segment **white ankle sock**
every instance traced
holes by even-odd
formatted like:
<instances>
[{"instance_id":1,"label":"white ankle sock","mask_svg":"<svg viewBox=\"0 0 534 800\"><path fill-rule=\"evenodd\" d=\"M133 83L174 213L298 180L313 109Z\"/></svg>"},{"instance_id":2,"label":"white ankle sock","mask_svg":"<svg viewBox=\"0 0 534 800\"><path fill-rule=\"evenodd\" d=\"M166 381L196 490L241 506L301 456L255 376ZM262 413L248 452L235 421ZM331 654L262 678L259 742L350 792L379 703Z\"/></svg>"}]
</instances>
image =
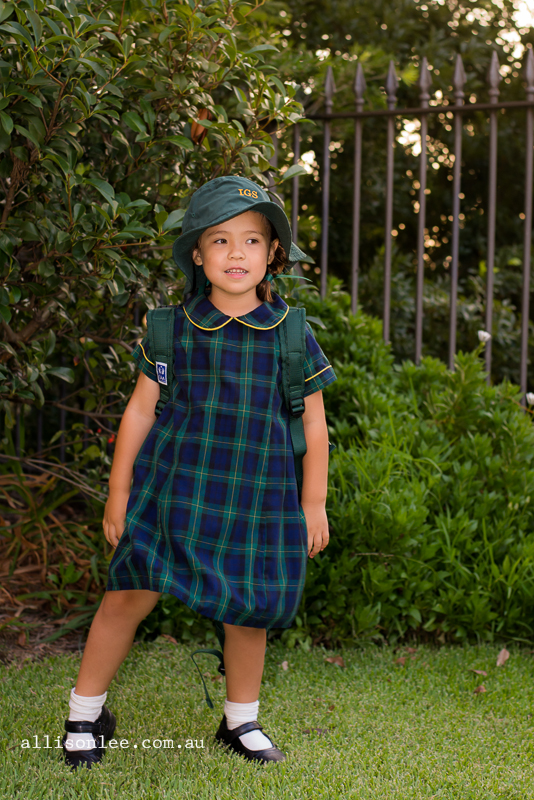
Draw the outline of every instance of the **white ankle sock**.
<instances>
[{"instance_id":1,"label":"white ankle sock","mask_svg":"<svg viewBox=\"0 0 534 800\"><path fill-rule=\"evenodd\" d=\"M107 696L107 692L99 696L88 697L77 695L74 687L71 691L69 703L70 710L68 719L71 721L84 721L95 722L99 717ZM92 733L67 733L67 737L65 742L65 746L69 751L80 750L86 750L94 748L96 744Z\"/></svg>"},{"instance_id":2,"label":"white ankle sock","mask_svg":"<svg viewBox=\"0 0 534 800\"><path fill-rule=\"evenodd\" d=\"M224 711L226 717L228 730L232 730L246 722L256 721L258 715L259 701L248 703L236 703L225 700ZM259 730L253 730L239 737L241 743L251 750L262 750L268 748L273 747L273 742Z\"/></svg>"}]
</instances>

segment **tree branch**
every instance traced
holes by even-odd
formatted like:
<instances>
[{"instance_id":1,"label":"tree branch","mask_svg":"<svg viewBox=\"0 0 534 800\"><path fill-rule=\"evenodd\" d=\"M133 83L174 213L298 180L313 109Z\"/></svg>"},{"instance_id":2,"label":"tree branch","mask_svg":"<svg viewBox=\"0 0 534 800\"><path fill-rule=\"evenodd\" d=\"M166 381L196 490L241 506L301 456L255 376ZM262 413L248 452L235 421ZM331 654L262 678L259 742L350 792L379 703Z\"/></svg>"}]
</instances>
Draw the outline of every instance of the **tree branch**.
<instances>
[{"instance_id":1,"label":"tree branch","mask_svg":"<svg viewBox=\"0 0 534 800\"><path fill-rule=\"evenodd\" d=\"M85 416L99 420L104 419L122 419L123 414L100 413L88 412L88 411L67 406L59 402L51 401L48 404L72 413ZM111 433L116 433L111 429L107 429Z\"/></svg>"}]
</instances>

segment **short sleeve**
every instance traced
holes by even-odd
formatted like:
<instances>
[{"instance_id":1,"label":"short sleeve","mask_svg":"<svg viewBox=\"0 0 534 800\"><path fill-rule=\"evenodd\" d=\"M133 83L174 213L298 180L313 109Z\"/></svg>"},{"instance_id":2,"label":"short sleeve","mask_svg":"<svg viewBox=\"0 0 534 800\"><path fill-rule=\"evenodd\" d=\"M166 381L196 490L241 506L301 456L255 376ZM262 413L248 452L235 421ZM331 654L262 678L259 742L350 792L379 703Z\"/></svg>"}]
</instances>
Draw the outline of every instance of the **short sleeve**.
<instances>
[{"instance_id":1,"label":"short sleeve","mask_svg":"<svg viewBox=\"0 0 534 800\"><path fill-rule=\"evenodd\" d=\"M155 364L150 352L150 346L148 336L145 336L143 340L136 346L132 353L132 356L135 360L140 370L151 379L156 382L158 382Z\"/></svg>"},{"instance_id":2,"label":"short sleeve","mask_svg":"<svg viewBox=\"0 0 534 800\"><path fill-rule=\"evenodd\" d=\"M305 385L304 398L324 388L337 379L335 372L321 349L314 336L311 328L308 322L306 322L306 354L304 366Z\"/></svg>"}]
</instances>

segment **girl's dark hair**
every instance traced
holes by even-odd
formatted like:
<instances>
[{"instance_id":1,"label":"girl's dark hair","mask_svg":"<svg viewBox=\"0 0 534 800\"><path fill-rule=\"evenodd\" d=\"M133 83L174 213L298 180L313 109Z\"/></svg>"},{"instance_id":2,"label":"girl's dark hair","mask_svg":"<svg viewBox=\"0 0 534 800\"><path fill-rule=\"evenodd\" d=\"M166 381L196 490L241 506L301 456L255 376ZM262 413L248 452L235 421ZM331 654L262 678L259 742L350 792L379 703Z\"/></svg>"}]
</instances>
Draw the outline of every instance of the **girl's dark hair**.
<instances>
[{"instance_id":1,"label":"girl's dark hair","mask_svg":"<svg viewBox=\"0 0 534 800\"><path fill-rule=\"evenodd\" d=\"M268 272L274 275L280 274L289 264L286 252L282 245L279 243L276 249L273 260L268 266ZM263 302L273 302L273 297L271 287L271 283L266 278L257 285L256 290L258 298ZM273 224L262 214L264 220L269 229L269 244L279 237ZM191 250L200 248L200 236L199 238ZM205 290L208 295L211 288Z\"/></svg>"},{"instance_id":2,"label":"girl's dark hair","mask_svg":"<svg viewBox=\"0 0 534 800\"><path fill-rule=\"evenodd\" d=\"M268 272L274 275L280 274L289 263L285 250L279 241L273 260L268 266ZM264 302L273 302L271 284L266 278L260 282L256 288L258 298ZM264 218L270 229L270 242L279 237L274 226L265 216Z\"/></svg>"}]
</instances>

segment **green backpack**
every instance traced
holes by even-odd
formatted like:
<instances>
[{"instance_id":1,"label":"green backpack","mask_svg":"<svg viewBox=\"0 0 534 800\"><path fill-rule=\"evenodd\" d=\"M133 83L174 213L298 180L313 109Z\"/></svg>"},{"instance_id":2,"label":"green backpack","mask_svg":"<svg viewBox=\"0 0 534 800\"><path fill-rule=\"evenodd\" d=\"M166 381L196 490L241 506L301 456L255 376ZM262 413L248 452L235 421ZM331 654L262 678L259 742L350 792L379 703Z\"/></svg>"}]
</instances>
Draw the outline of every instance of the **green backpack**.
<instances>
[{"instance_id":1,"label":"green backpack","mask_svg":"<svg viewBox=\"0 0 534 800\"><path fill-rule=\"evenodd\" d=\"M306 352L306 312L304 308L289 307L288 313L279 326L282 363L282 391L284 403L289 412L289 425L294 457L299 500L301 495L303 478L302 461L307 449L302 417L305 409L304 400L304 364ZM175 306L164 306L148 311L147 316L147 329L152 356L155 362L160 390L160 398L156 406L156 417L160 414L163 408L172 396L174 380L174 320ZM196 654L208 654L216 656L219 660L219 672L224 675L223 651L225 634L223 624L214 620L215 630L221 649L198 649L191 656L201 678L208 707L213 707L203 676L194 658ZM329 442L329 453L336 446Z\"/></svg>"}]
</instances>

